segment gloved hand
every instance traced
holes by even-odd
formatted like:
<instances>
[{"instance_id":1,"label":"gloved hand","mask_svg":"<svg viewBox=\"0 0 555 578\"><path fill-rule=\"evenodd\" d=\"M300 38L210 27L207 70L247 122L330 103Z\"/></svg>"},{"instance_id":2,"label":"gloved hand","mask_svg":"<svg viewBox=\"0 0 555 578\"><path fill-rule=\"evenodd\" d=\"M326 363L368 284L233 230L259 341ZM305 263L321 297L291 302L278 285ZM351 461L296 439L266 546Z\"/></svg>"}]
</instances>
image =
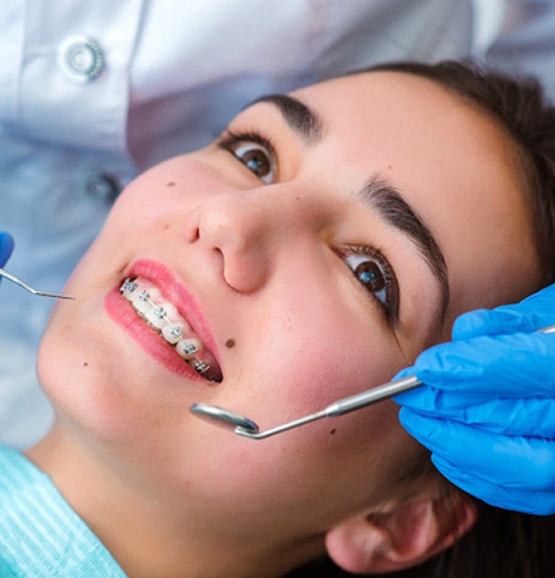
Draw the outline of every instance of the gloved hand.
<instances>
[{"instance_id":1,"label":"gloved hand","mask_svg":"<svg viewBox=\"0 0 555 578\"><path fill-rule=\"evenodd\" d=\"M0 232L0 267L3 267L6 262L9 258L12 252L13 248L13 239L9 234L4 232Z\"/></svg>"},{"instance_id":2,"label":"gloved hand","mask_svg":"<svg viewBox=\"0 0 555 578\"><path fill-rule=\"evenodd\" d=\"M433 347L420 355L412 368L405 369L398 377L413 373L426 385L393 398L401 405L400 420L407 431L432 452L433 463L442 474L460 488L488 503L505 509L542 515L555 513L555 333L535 333L539 329L555 324L555 284L517 304L468 313L457 319L452 332L453 341Z\"/></svg>"}]
</instances>

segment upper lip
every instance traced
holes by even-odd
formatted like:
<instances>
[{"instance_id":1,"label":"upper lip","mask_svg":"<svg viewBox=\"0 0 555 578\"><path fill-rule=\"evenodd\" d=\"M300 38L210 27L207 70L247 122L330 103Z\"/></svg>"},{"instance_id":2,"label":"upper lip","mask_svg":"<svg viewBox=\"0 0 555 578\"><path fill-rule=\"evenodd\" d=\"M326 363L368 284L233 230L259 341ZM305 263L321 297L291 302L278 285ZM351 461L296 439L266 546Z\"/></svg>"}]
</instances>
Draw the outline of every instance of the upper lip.
<instances>
[{"instance_id":1,"label":"upper lip","mask_svg":"<svg viewBox=\"0 0 555 578\"><path fill-rule=\"evenodd\" d=\"M204 346L215 358L220 366L221 364L216 344L204 315L197 301L189 291L180 283L176 279L169 269L163 264L151 260L141 259L131 264L124 277L142 277L151 281L159 288L163 296L175 306L180 314L189 324Z\"/></svg>"}]
</instances>

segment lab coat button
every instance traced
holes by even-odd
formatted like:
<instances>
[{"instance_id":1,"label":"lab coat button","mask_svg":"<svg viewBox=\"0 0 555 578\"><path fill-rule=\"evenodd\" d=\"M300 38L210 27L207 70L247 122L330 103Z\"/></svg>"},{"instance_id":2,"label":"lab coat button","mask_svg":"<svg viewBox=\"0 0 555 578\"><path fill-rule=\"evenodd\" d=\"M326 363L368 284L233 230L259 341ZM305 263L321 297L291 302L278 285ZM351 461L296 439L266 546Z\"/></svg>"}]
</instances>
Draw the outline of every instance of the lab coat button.
<instances>
[{"instance_id":1,"label":"lab coat button","mask_svg":"<svg viewBox=\"0 0 555 578\"><path fill-rule=\"evenodd\" d=\"M60 48L60 65L66 76L75 82L86 83L94 80L101 74L105 67L105 62L104 51L98 42L90 36L84 35L72 36L65 41Z\"/></svg>"},{"instance_id":2,"label":"lab coat button","mask_svg":"<svg viewBox=\"0 0 555 578\"><path fill-rule=\"evenodd\" d=\"M117 178L108 174L97 174L99 175L94 175L87 179L85 183L85 190L88 195L93 198L105 202L112 203L118 196L121 190L120 184Z\"/></svg>"}]
</instances>

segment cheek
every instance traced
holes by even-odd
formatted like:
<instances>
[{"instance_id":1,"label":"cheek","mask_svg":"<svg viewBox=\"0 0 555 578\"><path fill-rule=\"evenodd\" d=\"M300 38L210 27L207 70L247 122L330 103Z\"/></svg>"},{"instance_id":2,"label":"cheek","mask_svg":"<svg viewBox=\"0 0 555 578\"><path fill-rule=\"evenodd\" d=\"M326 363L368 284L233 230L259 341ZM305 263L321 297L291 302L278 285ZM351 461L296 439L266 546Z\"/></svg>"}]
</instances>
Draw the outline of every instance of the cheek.
<instances>
[{"instance_id":1,"label":"cheek","mask_svg":"<svg viewBox=\"0 0 555 578\"><path fill-rule=\"evenodd\" d=\"M361 323L359 319L351 319L348 310L342 314L327 313L325 305L314 312L304 311L304 317L294 311L280 321L275 319L270 325L275 331L268 330L262 337L257 361L270 379L272 375L279 376L280 385L276 386L280 398L296 410L297 414L318 410L342 397L363 391L387 381L403 364L403 358L390 333L375 321L368 327ZM289 323L286 319L296 319L295 323Z\"/></svg>"},{"instance_id":2,"label":"cheek","mask_svg":"<svg viewBox=\"0 0 555 578\"><path fill-rule=\"evenodd\" d=\"M221 191L223 184L218 174L212 174L205 164L191 156L183 156L168 161L159 165L137 177L120 195L110 213L105 226L114 234L118 231L133 235L140 231L152 229L160 230L160 225L170 221L181 212L189 209L207 195Z\"/></svg>"},{"instance_id":3,"label":"cheek","mask_svg":"<svg viewBox=\"0 0 555 578\"><path fill-rule=\"evenodd\" d=\"M340 417L327 418L260 441L244 440L215 428L208 431L215 454L210 454L210 469L204 471L200 478L213 481L217 487L205 483L206 499L211 500L217 494L239 506L245 500L264 505L265 511L280 518L293 507L308 520L330 521L333 516L347 515L354 508L382 498L391 488L391 481L414 450L397 420L397 406L390 401ZM249 324L249 347L245 346L247 335L238 337L236 353L245 353L240 362L241 374L230 377L225 389L215 393L212 402L247 415L264 430L319 410L336 400L370 388L388 380L403 363L403 358L389 331L376 320L367 326L345 309L333 308L323 296L312 295L304 301L299 295L280 301L281 305L263 318L255 315L256 323ZM219 485L217 471L228 471L224 489Z\"/></svg>"}]
</instances>

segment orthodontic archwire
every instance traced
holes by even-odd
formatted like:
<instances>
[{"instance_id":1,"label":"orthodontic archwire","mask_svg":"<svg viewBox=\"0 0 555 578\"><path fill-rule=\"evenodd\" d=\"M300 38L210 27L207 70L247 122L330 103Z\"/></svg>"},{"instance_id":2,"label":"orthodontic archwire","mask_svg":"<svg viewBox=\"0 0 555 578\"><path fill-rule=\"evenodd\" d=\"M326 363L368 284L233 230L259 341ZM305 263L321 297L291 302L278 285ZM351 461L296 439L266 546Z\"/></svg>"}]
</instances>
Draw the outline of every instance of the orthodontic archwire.
<instances>
[{"instance_id":1,"label":"orthodontic archwire","mask_svg":"<svg viewBox=\"0 0 555 578\"><path fill-rule=\"evenodd\" d=\"M163 306L159 306L153 302L147 289L141 289L137 298L143 302L148 304L153 308L155 316L166 323L171 330L173 335L178 338L183 337L183 333L180 327L176 326L168 319L166 311ZM187 355L191 355L191 359L184 359L187 363L189 360L193 362L195 371L204 377L210 379L206 374L211 365L202 360L198 359L195 355L198 351L198 347L189 343L184 351ZM120 294L127 290L132 293L140 287L134 279L125 279L120 289ZM148 323L153 326L141 311L136 312Z\"/></svg>"}]
</instances>

